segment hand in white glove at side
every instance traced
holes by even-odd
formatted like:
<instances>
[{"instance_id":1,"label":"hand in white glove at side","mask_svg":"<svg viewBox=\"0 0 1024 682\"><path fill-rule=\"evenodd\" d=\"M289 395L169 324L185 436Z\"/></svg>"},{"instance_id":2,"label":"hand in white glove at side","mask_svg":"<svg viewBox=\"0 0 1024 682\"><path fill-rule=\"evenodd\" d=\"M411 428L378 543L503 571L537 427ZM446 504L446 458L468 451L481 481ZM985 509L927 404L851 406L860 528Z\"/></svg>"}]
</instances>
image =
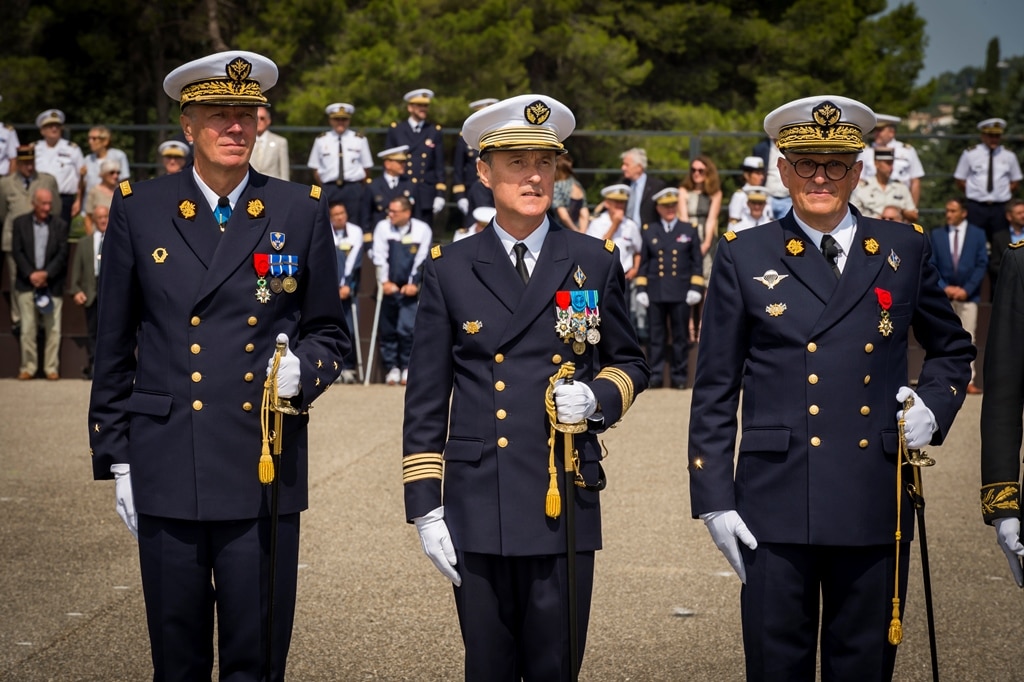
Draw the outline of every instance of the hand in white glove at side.
<instances>
[{"instance_id":1,"label":"hand in white glove at side","mask_svg":"<svg viewBox=\"0 0 1024 682\"><path fill-rule=\"evenodd\" d=\"M636 294L636 300L637 304L645 308L649 308L649 295L645 292L641 291Z\"/></svg>"},{"instance_id":2,"label":"hand in white glove at side","mask_svg":"<svg viewBox=\"0 0 1024 682\"><path fill-rule=\"evenodd\" d=\"M459 198L456 203L458 208L464 215L468 215L469 209L469 202L467 198Z\"/></svg>"},{"instance_id":3,"label":"hand in white glove at side","mask_svg":"<svg viewBox=\"0 0 1024 682\"><path fill-rule=\"evenodd\" d=\"M295 354L290 352L288 348L289 340L287 334L281 333L277 335L277 342L286 345L279 364L277 376L277 391L280 398L292 398L298 395L301 375L301 363ZM273 370L273 356L270 357L267 367L267 376Z\"/></svg>"},{"instance_id":4,"label":"hand in white glove at side","mask_svg":"<svg viewBox=\"0 0 1024 682\"><path fill-rule=\"evenodd\" d=\"M444 210L446 203L444 197L439 196L434 199L432 208L434 215Z\"/></svg>"},{"instance_id":5,"label":"hand in white glove at side","mask_svg":"<svg viewBox=\"0 0 1024 682\"><path fill-rule=\"evenodd\" d=\"M686 293L685 300L686 305L691 306L697 305L702 299L702 295L699 291L691 290Z\"/></svg>"},{"instance_id":6,"label":"hand in white glove at side","mask_svg":"<svg viewBox=\"0 0 1024 682\"><path fill-rule=\"evenodd\" d=\"M138 541L138 530L137 515L133 499L129 464L123 463L111 465L110 469L115 478L115 489L116 511L134 537Z\"/></svg>"},{"instance_id":7,"label":"hand in white glove at side","mask_svg":"<svg viewBox=\"0 0 1024 682\"><path fill-rule=\"evenodd\" d=\"M457 587L461 585L461 577L454 567L457 562L455 551L446 525L444 521L444 506L439 506L424 516L413 519L419 534L423 551L439 571Z\"/></svg>"},{"instance_id":8,"label":"hand in white glove at side","mask_svg":"<svg viewBox=\"0 0 1024 682\"><path fill-rule=\"evenodd\" d=\"M556 409L558 421L564 424L575 424L583 421L589 417L596 411L597 403L596 398L587 384L582 382L565 383L563 379L557 381L553 393Z\"/></svg>"},{"instance_id":9,"label":"hand in white glove at side","mask_svg":"<svg viewBox=\"0 0 1024 682\"><path fill-rule=\"evenodd\" d=\"M739 541L752 550L757 549L757 542L735 509L701 514L700 518L704 521L716 545L727 559L742 582L746 584L746 577L745 568L740 551Z\"/></svg>"},{"instance_id":10,"label":"hand in white glove at side","mask_svg":"<svg viewBox=\"0 0 1024 682\"><path fill-rule=\"evenodd\" d=\"M930 443L933 435L937 428L937 424L933 413L925 404L915 391L906 386L902 386L897 392L896 399L901 405L910 397L914 398L914 404L910 410L905 411L901 409L897 413L897 420L901 419L905 420L904 432L907 440L907 447L916 449L924 447Z\"/></svg>"},{"instance_id":11,"label":"hand in white glove at side","mask_svg":"<svg viewBox=\"0 0 1024 682\"><path fill-rule=\"evenodd\" d=\"M1020 540L1020 520L1016 518L1006 517L994 519L997 538L997 543L1006 556L1015 581L1018 587L1024 587L1024 571L1022 567L1020 558L1024 555L1024 547Z\"/></svg>"}]
</instances>

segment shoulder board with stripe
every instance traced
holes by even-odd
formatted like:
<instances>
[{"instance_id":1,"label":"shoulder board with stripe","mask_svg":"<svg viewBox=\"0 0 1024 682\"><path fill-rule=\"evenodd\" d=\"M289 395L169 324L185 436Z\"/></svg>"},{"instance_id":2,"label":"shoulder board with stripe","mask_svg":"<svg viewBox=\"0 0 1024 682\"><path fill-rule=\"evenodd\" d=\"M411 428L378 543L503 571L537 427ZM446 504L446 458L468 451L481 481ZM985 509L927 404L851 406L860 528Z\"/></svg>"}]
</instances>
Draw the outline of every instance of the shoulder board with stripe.
<instances>
[{"instance_id":1,"label":"shoulder board with stripe","mask_svg":"<svg viewBox=\"0 0 1024 682\"><path fill-rule=\"evenodd\" d=\"M730 230L723 235L727 242L730 242L736 239L739 235L734 231Z\"/></svg>"},{"instance_id":2,"label":"shoulder board with stripe","mask_svg":"<svg viewBox=\"0 0 1024 682\"><path fill-rule=\"evenodd\" d=\"M120 190L123 197L128 197L132 195L133 191L129 180L123 180L119 185Z\"/></svg>"},{"instance_id":3,"label":"shoulder board with stripe","mask_svg":"<svg viewBox=\"0 0 1024 682\"><path fill-rule=\"evenodd\" d=\"M441 245L435 245L431 247L430 254L432 259L435 260L442 256L442 250Z\"/></svg>"},{"instance_id":4,"label":"shoulder board with stripe","mask_svg":"<svg viewBox=\"0 0 1024 682\"><path fill-rule=\"evenodd\" d=\"M924 229L920 224L914 223L913 226L914 230L919 233L923 234L924 233Z\"/></svg>"},{"instance_id":5,"label":"shoulder board with stripe","mask_svg":"<svg viewBox=\"0 0 1024 682\"><path fill-rule=\"evenodd\" d=\"M613 251L615 247L615 243L611 240L605 240L604 248L609 252L613 252Z\"/></svg>"},{"instance_id":6,"label":"shoulder board with stripe","mask_svg":"<svg viewBox=\"0 0 1024 682\"><path fill-rule=\"evenodd\" d=\"M310 193L309 196L313 199L319 201L321 197L322 190L319 185L311 185Z\"/></svg>"}]
</instances>

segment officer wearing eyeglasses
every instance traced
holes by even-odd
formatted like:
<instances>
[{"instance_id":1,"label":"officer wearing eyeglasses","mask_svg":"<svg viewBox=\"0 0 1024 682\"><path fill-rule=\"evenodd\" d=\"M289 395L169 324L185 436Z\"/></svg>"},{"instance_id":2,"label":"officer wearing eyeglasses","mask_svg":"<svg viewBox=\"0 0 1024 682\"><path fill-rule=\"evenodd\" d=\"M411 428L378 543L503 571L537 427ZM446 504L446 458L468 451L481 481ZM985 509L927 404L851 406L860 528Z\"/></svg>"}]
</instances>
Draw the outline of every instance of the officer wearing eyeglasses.
<instances>
[{"instance_id":1,"label":"officer wearing eyeglasses","mask_svg":"<svg viewBox=\"0 0 1024 682\"><path fill-rule=\"evenodd\" d=\"M909 546L913 533L913 503L897 479L898 419L903 418L910 448L942 443L964 398L975 348L945 299L922 227L865 218L848 202L861 176L862 133L875 127L875 115L862 103L840 96L817 96L791 102L767 115L764 128L782 152L777 169L792 198L794 210L778 221L722 237L706 297L690 420L688 464L693 517L704 520L714 540L740 578L742 628L748 680L815 680L818 642L823 680L889 680L892 675L897 647L887 642L896 584L901 609L905 602ZM910 388L906 345L911 328L927 354L915 391ZM742 393L743 401L739 430L736 415ZM902 542L895 542L898 517ZM915 405L901 410L908 397Z\"/></svg>"}]
</instances>

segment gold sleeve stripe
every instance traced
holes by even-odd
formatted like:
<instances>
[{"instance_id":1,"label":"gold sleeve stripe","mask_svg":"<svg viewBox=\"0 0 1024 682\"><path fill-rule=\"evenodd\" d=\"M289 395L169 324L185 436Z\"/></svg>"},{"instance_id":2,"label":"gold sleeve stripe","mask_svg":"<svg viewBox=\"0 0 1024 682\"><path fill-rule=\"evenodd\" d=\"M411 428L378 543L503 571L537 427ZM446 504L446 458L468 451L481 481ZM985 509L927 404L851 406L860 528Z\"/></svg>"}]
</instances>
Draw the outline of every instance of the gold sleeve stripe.
<instances>
[{"instance_id":1,"label":"gold sleeve stripe","mask_svg":"<svg viewBox=\"0 0 1024 682\"><path fill-rule=\"evenodd\" d=\"M633 383L629 376L619 368L613 367L605 367L596 375L595 379L604 379L612 382L618 389L621 395L622 403L622 410L621 414L624 415L632 404L634 399L634 388Z\"/></svg>"},{"instance_id":2,"label":"gold sleeve stripe","mask_svg":"<svg viewBox=\"0 0 1024 682\"><path fill-rule=\"evenodd\" d=\"M448 186L444 183L438 183L435 185L435 189L439 191L446 191L447 187Z\"/></svg>"},{"instance_id":3,"label":"gold sleeve stripe","mask_svg":"<svg viewBox=\"0 0 1024 682\"><path fill-rule=\"evenodd\" d=\"M636 277L634 281L635 286L648 286L648 278L644 276Z\"/></svg>"},{"instance_id":4,"label":"gold sleeve stripe","mask_svg":"<svg viewBox=\"0 0 1024 682\"><path fill-rule=\"evenodd\" d=\"M703 277L699 275L695 275L690 278L690 283L694 285L703 286L705 285L705 281Z\"/></svg>"},{"instance_id":5,"label":"gold sleeve stripe","mask_svg":"<svg viewBox=\"0 0 1024 682\"><path fill-rule=\"evenodd\" d=\"M453 194L462 193L466 192L466 188L464 184L457 184L459 185L454 185L452 189Z\"/></svg>"},{"instance_id":6,"label":"gold sleeve stripe","mask_svg":"<svg viewBox=\"0 0 1024 682\"><path fill-rule=\"evenodd\" d=\"M1019 510L1020 506L1019 502L1020 492L1019 483L1015 482L999 482L986 485L981 488L981 503L983 515L990 516L998 511Z\"/></svg>"},{"instance_id":7,"label":"gold sleeve stripe","mask_svg":"<svg viewBox=\"0 0 1024 682\"><path fill-rule=\"evenodd\" d=\"M439 467L443 462L443 457L441 453L417 453L403 457L403 467L407 467L425 463L436 463Z\"/></svg>"},{"instance_id":8,"label":"gold sleeve stripe","mask_svg":"<svg viewBox=\"0 0 1024 682\"><path fill-rule=\"evenodd\" d=\"M403 485L422 480L442 480L442 474L440 470L436 472L431 471L422 473L412 472L406 473L403 477Z\"/></svg>"}]
</instances>

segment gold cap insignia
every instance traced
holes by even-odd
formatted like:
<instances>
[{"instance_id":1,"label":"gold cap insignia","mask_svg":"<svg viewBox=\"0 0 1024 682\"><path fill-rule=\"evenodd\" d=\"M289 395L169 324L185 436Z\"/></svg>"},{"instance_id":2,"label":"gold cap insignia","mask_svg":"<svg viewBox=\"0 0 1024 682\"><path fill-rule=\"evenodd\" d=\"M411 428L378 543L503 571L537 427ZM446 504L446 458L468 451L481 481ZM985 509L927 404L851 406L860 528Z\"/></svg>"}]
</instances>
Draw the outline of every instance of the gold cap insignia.
<instances>
[{"instance_id":1,"label":"gold cap insignia","mask_svg":"<svg viewBox=\"0 0 1024 682\"><path fill-rule=\"evenodd\" d=\"M184 200L178 205L179 215L183 218L191 221L195 219L196 212L196 204L189 200Z\"/></svg>"},{"instance_id":2,"label":"gold cap insignia","mask_svg":"<svg viewBox=\"0 0 1024 682\"><path fill-rule=\"evenodd\" d=\"M166 248L162 247L158 247L151 254L156 264L163 264L168 256L168 252Z\"/></svg>"},{"instance_id":3,"label":"gold cap insignia","mask_svg":"<svg viewBox=\"0 0 1024 682\"><path fill-rule=\"evenodd\" d=\"M824 128L828 128L835 125L841 118L842 111L837 106L826 100L812 111L812 117L816 123Z\"/></svg>"},{"instance_id":4,"label":"gold cap insignia","mask_svg":"<svg viewBox=\"0 0 1024 682\"><path fill-rule=\"evenodd\" d=\"M769 269L761 276L757 277L753 277L753 279L765 285L770 290L774 288L774 286L790 275L786 274L779 274L777 271Z\"/></svg>"},{"instance_id":5,"label":"gold cap insignia","mask_svg":"<svg viewBox=\"0 0 1024 682\"><path fill-rule=\"evenodd\" d=\"M787 309L787 305L784 303L773 303L766 306L766 313L773 317L777 317L782 315Z\"/></svg>"},{"instance_id":6,"label":"gold cap insignia","mask_svg":"<svg viewBox=\"0 0 1024 682\"><path fill-rule=\"evenodd\" d=\"M524 107L524 116L528 122L534 125L541 125L545 123L551 114L551 109L543 102L538 100Z\"/></svg>"},{"instance_id":7,"label":"gold cap insignia","mask_svg":"<svg viewBox=\"0 0 1024 682\"><path fill-rule=\"evenodd\" d=\"M871 255L876 255L879 253L880 247L877 241L873 238L870 237L863 240L863 247L866 254Z\"/></svg>"},{"instance_id":8,"label":"gold cap insignia","mask_svg":"<svg viewBox=\"0 0 1024 682\"><path fill-rule=\"evenodd\" d=\"M225 70L227 76L230 82L230 87L237 92L240 92L244 82L250 75L252 68L252 64L248 61L239 57L226 65Z\"/></svg>"},{"instance_id":9,"label":"gold cap insignia","mask_svg":"<svg viewBox=\"0 0 1024 682\"><path fill-rule=\"evenodd\" d=\"M462 326L463 330L467 333L472 335L478 333L482 329L483 325L482 321L476 320L478 321L466 321Z\"/></svg>"},{"instance_id":10,"label":"gold cap insignia","mask_svg":"<svg viewBox=\"0 0 1024 682\"><path fill-rule=\"evenodd\" d=\"M785 244L786 251L792 256L803 256L805 251L804 241L796 238L792 238Z\"/></svg>"},{"instance_id":11,"label":"gold cap insignia","mask_svg":"<svg viewBox=\"0 0 1024 682\"><path fill-rule=\"evenodd\" d=\"M123 180L119 185L120 190L123 197L127 197L132 195L133 191L129 180Z\"/></svg>"},{"instance_id":12,"label":"gold cap insignia","mask_svg":"<svg viewBox=\"0 0 1024 682\"><path fill-rule=\"evenodd\" d=\"M260 199L252 199L247 204L247 214L253 219L264 217L265 209L264 205Z\"/></svg>"}]
</instances>

